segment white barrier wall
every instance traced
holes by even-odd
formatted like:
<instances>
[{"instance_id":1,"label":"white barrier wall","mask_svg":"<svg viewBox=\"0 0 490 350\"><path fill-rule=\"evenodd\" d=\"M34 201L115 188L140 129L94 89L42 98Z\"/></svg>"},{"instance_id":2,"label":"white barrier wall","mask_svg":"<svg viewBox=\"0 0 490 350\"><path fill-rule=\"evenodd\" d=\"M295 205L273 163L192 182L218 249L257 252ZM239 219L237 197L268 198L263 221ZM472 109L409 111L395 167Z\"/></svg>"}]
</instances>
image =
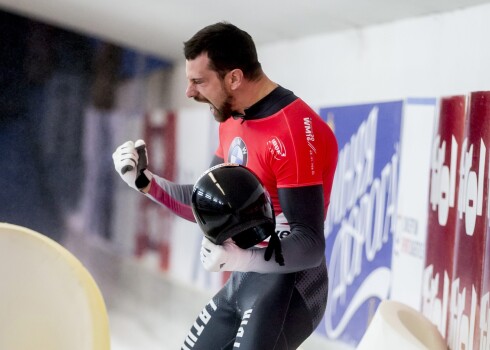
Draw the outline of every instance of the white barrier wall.
<instances>
[{"instance_id":1,"label":"white barrier wall","mask_svg":"<svg viewBox=\"0 0 490 350\"><path fill-rule=\"evenodd\" d=\"M265 70L273 80L289 88L308 102L316 106L322 106L402 99L409 97L428 97L466 93L472 90L485 90L489 88L490 68L487 63L490 59L490 48L486 43L490 34L490 4L434 16L412 19L334 34L306 38L302 40L281 42L259 47L259 57Z\"/></svg>"}]
</instances>

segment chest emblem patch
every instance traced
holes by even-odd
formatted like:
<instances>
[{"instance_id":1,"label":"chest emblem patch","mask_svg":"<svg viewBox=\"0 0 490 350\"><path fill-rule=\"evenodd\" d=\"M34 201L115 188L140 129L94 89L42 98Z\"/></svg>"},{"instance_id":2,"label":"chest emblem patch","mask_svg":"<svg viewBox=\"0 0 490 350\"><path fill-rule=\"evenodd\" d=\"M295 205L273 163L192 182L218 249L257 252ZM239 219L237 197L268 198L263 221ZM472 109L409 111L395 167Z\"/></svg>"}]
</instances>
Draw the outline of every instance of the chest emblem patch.
<instances>
[{"instance_id":1,"label":"chest emblem patch","mask_svg":"<svg viewBox=\"0 0 490 350\"><path fill-rule=\"evenodd\" d=\"M229 148L228 155L228 162L235 163L245 166L247 165L248 157L248 152L247 147L244 141L239 137L235 137L231 143Z\"/></svg>"}]
</instances>

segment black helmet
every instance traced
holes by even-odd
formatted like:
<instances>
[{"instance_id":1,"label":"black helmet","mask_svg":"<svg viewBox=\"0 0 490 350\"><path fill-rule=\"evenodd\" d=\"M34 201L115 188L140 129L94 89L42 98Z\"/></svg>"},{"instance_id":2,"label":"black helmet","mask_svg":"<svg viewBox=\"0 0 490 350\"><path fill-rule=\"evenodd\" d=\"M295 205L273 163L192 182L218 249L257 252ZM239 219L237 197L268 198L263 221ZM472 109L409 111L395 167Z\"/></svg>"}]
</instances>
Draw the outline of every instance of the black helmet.
<instances>
[{"instance_id":1,"label":"black helmet","mask_svg":"<svg viewBox=\"0 0 490 350\"><path fill-rule=\"evenodd\" d=\"M275 217L271 200L266 190L256 175L249 169L234 163L224 163L208 169L197 181L193 188L192 199L192 207L195 218L207 238L212 242L219 245L229 238L233 239L238 246L245 249L253 246L275 233Z\"/></svg>"}]
</instances>

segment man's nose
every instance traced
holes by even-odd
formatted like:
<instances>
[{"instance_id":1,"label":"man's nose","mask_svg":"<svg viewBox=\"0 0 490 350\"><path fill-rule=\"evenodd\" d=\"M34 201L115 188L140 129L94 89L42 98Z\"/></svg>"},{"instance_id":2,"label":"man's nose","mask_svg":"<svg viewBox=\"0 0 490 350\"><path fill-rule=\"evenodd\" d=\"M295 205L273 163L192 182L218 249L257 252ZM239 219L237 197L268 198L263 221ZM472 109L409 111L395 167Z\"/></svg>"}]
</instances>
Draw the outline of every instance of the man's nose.
<instances>
[{"instance_id":1,"label":"man's nose","mask_svg":"<svg viewBox=\"0 0 490 350\"><path fill-rule=\"evenodd\" d=\"M187 86L186 91L186 95L188 98L192 98L196 96L196 90L193 84L189 83Z\"/></svg>"}]
</instances>

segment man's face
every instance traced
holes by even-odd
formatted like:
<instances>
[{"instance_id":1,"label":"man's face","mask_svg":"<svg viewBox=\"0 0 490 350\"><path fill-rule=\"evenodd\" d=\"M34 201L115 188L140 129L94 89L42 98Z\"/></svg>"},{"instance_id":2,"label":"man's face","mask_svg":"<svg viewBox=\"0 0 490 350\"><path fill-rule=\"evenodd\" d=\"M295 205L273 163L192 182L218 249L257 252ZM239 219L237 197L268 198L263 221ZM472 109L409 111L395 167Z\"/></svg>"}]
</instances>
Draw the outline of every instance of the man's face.
<instances>
[{"instance_id":1,"label":"man's face","mask_svg":"<svg viewBox=\"0 0 490 350\"><path fill-rule=\"evenodd\" d=\"M226 81L220 77L216 71L210 69L209 64L209 58L205 52L193 60L186 60L186 74L188 82L186 92L186 96L199 102L208 103L211 111L216 121L223 122L227 120L232 115L232 96L230 91L226 85Z\"/></svg>"}]
</instances>

